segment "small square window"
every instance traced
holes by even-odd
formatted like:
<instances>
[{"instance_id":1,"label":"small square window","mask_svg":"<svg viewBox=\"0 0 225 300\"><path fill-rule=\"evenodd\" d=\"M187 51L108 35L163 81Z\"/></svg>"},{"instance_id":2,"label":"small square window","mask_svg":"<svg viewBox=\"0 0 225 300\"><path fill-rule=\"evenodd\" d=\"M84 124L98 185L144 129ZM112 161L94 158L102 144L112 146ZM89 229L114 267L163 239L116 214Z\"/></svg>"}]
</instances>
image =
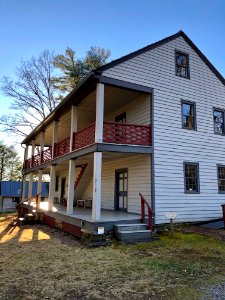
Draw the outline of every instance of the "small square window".
<instances>
[{"instance_id":1,"label":"small square window","mask_svg":"<svg viewBox=\"0 0 225 300\"><path fill-rule=\"evenodd\" d=\"M185 78L190 78L189 69L189 56L186 54L182 53L178 51L175 52L176 70L176 75Z\"/></svg>"},{"instance_id":2,"label":"small square window","mask_svg":"<svg viewBox=\"0 0 225 300\"><path fill-rule=\"evenodd\" d=\"M189 102L183 101L181 102L182 110L182 128L196 130L196 104L193 102Z\"/></svg>"},{"instance_id":3,"label":"small square window","mask_svg":"<svg viewBox=\"0 0 225 300\"><path fill-rule=\"evenodd\" d=\"M225 193L225 166L218 166L218 189L219 193Z\"/></svg>"},{"instance_id":4,"label":"small square window","mask_svg":"<svg viewBox=\"0 0 225 300\"><path fill-rule=\"evenodd\" d=\"M214 132L217 134L222 134L222 136L225 132L224 131L224 111L216 109L215 108L213 113L214 123Z\"/></svg>"},{"instance_id":5,"label":"small square window","mask_svg":"<svg viewBox=\"0 0 225 300\"><path fill-rule=\"evenodd\" d=\"M184 187L185 193L199 193L199 167L198 163L184 163Z\"/></svg>"}]
</instances>

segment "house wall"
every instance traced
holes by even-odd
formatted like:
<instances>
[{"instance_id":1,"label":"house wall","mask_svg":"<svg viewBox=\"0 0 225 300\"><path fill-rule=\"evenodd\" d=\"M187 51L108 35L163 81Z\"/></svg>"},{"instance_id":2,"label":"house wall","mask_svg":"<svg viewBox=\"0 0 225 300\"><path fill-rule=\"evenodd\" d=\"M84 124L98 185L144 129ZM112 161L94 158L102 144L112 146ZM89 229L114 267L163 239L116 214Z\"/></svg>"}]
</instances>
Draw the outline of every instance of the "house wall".
<instances>
[{"instance_id":1,"label":"house wall","mask_svg":"<svg viewBox=\"0 0 225 300\"><path fill-rule=\"evenodd\" d=\"M110 113L105 115L104 117L104 121L113 122L115 122L115 117L125 112L126 112L126 123L131 124L149 125L151 121L150 120L150 96L148 95L139 95L133 100L125 105L122 106Z\"/></svg>"},{"instance_id":2,"label":"house wall","mask_svg":"<svg viewBox=\"0 0 225 300\"><path fill-rule=\"evenodd\" d=\"M108 160L103 159L102 170L102 202L101 207L104 209L114 210L114 203L115 181L115 170L127 168L128 170L128 212L135 213L140 213L140 200L139 193L140 191L151 205L151 185L150 187L151 178L150 155L139 154L139 155L128 156L126 157ZM82 199L92 199L93 187L93 181L92 179L82 197Z\"/></svg>"},{"instance_id":3,"label":"house wall","mask_svg":"<svg viewBox=\"0 0 225 300\"><path fill-rule=\"evenodd\" d=\"M214 135L213 118L213 107L225 109L225 87L196 53L186 42L182 36L159 47L140 55L103 72L103 76L114 78L154 88L154 154L155 176L155 203L156 223L161 223L169 221L164 217L167 211L177 212L177 221L201 221L221 217L221 204L225 203L225 196L218 193L217 174L217 164L225 164L225 136ZM183 161L199 162L200 186L200 194L184 194ZM182 129L181 122L181 99L196 102L197 120L197 131ZM175 49L188 53L190 65L190 80L175 76Z\"/></svg>"}]
</instances>

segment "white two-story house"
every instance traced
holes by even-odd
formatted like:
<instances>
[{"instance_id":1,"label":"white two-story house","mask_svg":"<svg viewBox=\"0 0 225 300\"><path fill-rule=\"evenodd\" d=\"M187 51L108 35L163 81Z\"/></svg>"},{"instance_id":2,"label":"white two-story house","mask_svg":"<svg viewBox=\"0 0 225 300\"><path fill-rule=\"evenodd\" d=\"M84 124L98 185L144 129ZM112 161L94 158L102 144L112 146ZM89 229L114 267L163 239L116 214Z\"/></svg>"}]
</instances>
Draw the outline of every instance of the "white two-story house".
<instances>
[{"instance_id":1,"label":"white two-story house","mask_svg":"<svg viewBox=\"0 0 225 300\"><path fill-rule=\"evenodd\" d=\"M117 222L136 222L141 220L141 203L139 193L143 195L153 213L153 223L158 224L169 222L165 215L169 212L176 212L176 222L188 222L209 220L221 217L221 204L225 203L225 80L222 76L187 36L184 32L180 31L173 35L114 61L91 72L38 127L33 130L22 142L25 146L24 181L30 180L29 194L32 195L33 176L38 174L38 190L41 190L42 174L50 174L49 203L38 203L39 209L45 212L46 223L53 224L58 219L67 230L80 235L83 229L95 231L99 228L109 229ZM39 146L39 153L34 152Z\"/></svg>"}]
</instances>

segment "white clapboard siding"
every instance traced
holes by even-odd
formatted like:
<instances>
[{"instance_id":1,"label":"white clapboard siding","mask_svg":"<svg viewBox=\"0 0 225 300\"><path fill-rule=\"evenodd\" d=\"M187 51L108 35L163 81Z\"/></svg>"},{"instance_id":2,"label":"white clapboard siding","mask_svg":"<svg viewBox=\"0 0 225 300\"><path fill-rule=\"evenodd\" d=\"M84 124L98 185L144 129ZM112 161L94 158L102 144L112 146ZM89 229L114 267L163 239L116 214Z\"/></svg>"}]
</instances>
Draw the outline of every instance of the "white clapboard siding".
<instances>
[{"instance_id":1,"label":"white clapboard siding","mask_svg":"<svg viewBox=\"0 0 225 300\"><path fill-rule=\"evenodd\" d=\"M140 201L139 192L141 192L149 203L151 206L151 187L150 183L151 179L150 155L141 154L110 160L103 160L102 169L102 203L101 208L106 209L114 210L115 169L128 169L128 212L135 213L140 213ZM92 179L82 197L84 199L92 199L93 180Z\"/></svg>"},{"instance_id":2,"label":"white clapboard siding","mask_svg":"<svg viewBox=\"0 0 225 300\"><path fill-rule=\"evenodd\" d=\"M155 187L156 224L166 222L165 211L177 211L177 221L198 221L221 217L222 215L221 204L225 203L225 195L218 193L217 172L217 164L225 164L225 136L214 135L213 120L213 107L225 109L225 87L191 47L186 42L182 36L178 38L111 68L103 72L104 76L122 80L154 88L154 141ZM200 182L200 194L184 194L183 161L199 162ZM181 99L196 102L197 120L197 131L186 130L181 128ZM190 65L190 79L181 78L175 75L175 49L188 53Z\"/></svg>"},{"instance_id":3,"label":"white clapboard siding","mask_svg":"<svg viewBox=\"0 0 225 300\"><path fill-rule=\"evenodd\" d=\"M126 123L131 124L149 125L150 123L150 97L147 95L139 95L133 100L125 105L122 106L116 110L105 116L104 117L104 121L113 122L115 122L115 117L121 114L122 113L126 112Z\"/></svg>"}]
</instances>

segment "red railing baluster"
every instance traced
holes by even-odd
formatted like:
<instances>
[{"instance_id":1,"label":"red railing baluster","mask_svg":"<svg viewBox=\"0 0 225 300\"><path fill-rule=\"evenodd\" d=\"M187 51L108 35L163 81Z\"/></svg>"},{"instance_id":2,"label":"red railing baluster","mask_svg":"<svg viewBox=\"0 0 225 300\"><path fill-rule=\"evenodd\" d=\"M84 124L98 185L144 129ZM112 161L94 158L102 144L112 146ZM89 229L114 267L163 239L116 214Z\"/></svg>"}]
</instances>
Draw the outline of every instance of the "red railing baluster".
<instances>
[{"instance_id":1,"label":"red railing baluster","mask_svg":"<svg viewBox=\"0 0 225 300\"><path fill-rule=\"evenodd\" d=\"M127 124L111 122L104 122L103 127L103 142L107 143L136 145L151 146L152 141L151 136L151 126L147 125ZM64 155L70 152L70 137L67 138L54 145L54 153L52 153L52 146L38 154L25 161L24 166L25 170L39 165L44 163ZM78 150L84 147L91 145L95 143L95 122L87 127L73 134L73 140L72 151Z\"/></svg>"},{"instance_id":2,"label":"red railing baluster","mask_svg":"<svg viewBox=\"0 0 225 300\"><path fill-rule=\"evenodd\" d=\"M145 223L145 206L147 206L148 214L148 229L152 230L153 226L152 217L153 217L153 213L151 208L146 200L140 192L139 195L141 199L141 222L144 223Z\"/></svg>"},{"instance_id":3,"label":"red railing baluster","mask_svg":"<svg viewBox=\"0 0 225 300\"><path fill-rule=\"evenodd\" d=\"M95 123L94 123L76 133L74 133L73 146L73 150L77 150L90 145L93 144L94 144L95 140Z\"/></svg>"},{"instance_id":4,"label":"red railing baluster","mask_svg":"<svg viewBox=\"0 0 225 300\"><path fill-rule=\"evenodd\" d=\"M54 146L54 154L53 158L56 158L64 155L70 152L70 137L67 137L67 138L63 140L58 143L55 143Z\"/></svg>"},{"instance_id":5,"label":"red railing baluster","mask_svg":"<svg viewBox=\"0 0 225 300\"><path fill-rule=\"evenodd\" d=\"M150 146L151 144L151 126L149 125L142 125L130 124L110 122L104 122L103 133L103 142L110 143L122 144L141 145Z\"/></svg>"}]
</instances>

